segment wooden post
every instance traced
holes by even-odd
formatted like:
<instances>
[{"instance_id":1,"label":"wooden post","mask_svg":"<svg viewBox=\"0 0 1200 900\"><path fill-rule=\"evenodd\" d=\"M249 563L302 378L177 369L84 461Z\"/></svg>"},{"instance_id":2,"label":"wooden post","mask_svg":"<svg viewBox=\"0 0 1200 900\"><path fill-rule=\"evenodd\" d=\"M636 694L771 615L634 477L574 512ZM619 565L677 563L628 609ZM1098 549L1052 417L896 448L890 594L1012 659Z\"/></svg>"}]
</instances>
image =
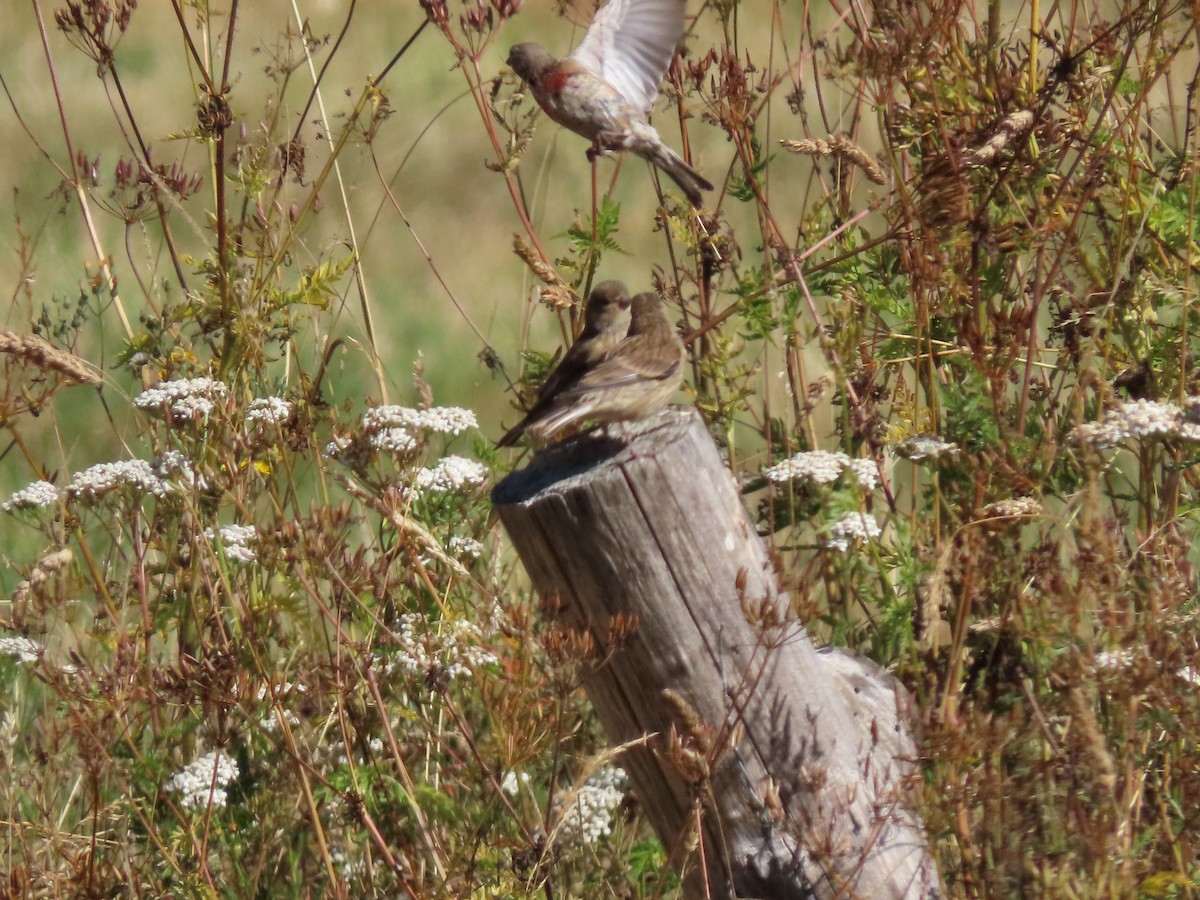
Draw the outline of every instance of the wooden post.
<instances>
[{"instance_id":1,"label":"wooden post","mask_svg":"<svg viewBox=\"0 0 1200 900\"><path fill-rule=\"evenodd\" d=\"M904 724L903 690L876 667L847 653L816 651L777 586L770 561L741 503L738 491L698 413L671 409L631 429L627 442L584 435L552 448L495 486L492 500L538 592L552 601L564 626L591 631L603 662L584 685L612 742L648 741L625 752L622 761L647 816L682 874L688 898L930 898L939 896L939 882L920 821L906 804L905 784L912 775L913 746ZM633 620L633 628L614 642L618 616Z\"/></svg>"}]
</instances>

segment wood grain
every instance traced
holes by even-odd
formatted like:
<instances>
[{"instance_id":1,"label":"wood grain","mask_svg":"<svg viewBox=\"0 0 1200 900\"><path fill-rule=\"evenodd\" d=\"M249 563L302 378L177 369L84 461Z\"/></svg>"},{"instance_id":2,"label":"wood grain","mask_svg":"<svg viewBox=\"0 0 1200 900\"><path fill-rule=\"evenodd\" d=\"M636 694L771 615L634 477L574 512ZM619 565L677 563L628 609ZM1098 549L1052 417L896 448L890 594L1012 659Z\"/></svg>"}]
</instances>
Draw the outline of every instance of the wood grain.
<instances>
[{"instance_id":1,"label":"wood grain","mask_svg":"<svg viewBox=\"0 0 1200 900\"><path fill-rule=\"evenodd\" d=\"M815 650L776 582L770 560L743 508L738 491L698 413L669 410L628 430L625 440L583 435L545 451L496 486L492 500L538 593L551 599L563 626L590 630L604 660L584 686L611 741L619 744L652 735L644 746L626 751L622 761L650 821L682 874L687 897L747 898L938 897L938 879L920 822L905 803L914 750L903 723L903 691L869 662L841 652ZM636 627L614 646L612 623L619 616L634 617Z\"/></svg>"}]
</instances>

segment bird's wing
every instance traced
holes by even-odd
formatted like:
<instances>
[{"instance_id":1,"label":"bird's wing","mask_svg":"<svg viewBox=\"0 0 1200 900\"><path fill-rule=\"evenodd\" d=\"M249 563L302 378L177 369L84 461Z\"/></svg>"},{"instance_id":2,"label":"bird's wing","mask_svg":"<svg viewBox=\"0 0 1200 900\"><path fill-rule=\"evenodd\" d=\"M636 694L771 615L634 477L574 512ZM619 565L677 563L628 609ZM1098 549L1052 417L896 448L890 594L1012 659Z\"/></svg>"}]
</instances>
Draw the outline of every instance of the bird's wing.
<instances>
[{"instance_id":1,"label":"bird's wing","mask_svg":"<svg viewBox=\"0 0 1200 900\"><path fill-rule=\"evenodd\" d=\"M683 35L686 0L611 0L597 12L583 40L571 54L571 58L606 80L622 94L634 108L648 114L656 98L665 72Z\"/></svg>"},{"instance_id":2,"label":"bird's wing","mask_svg":"<svg viewBox=\"0 0 1200 900\"><path fill-rule=\"evenodd\" d=\"M671 376L682 363L681 354L667 355L663 353L664 348L647 345L630 346L607 359L584 374L575 385L560 393L563 403L595 391L643 382L663 380Z\"/></svg>"}]
</instances>

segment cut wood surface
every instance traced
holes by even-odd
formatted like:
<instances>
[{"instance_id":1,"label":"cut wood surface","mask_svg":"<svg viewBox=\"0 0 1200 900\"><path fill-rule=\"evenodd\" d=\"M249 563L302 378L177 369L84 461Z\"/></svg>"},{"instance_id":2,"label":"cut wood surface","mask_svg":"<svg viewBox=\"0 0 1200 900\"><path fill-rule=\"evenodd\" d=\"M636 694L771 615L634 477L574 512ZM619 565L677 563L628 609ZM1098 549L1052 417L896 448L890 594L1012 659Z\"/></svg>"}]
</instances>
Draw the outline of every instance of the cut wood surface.
<instances>
[{"instance_id":1,"label":"cut wood surface","mask_svg":"<svg viewBox=\"0 0 1200 900\"><path fill-rule=\"evenodd\" d=\"M621 755L638 799L684 880L685 896L724 898L938 897L938 879L921 823L908 806L906 790L914 774L912 743L905 727L903 690L875 666L845 652L816 650L777 585L770 560L743 508L736 485L697 412L669 410L630 429L626 441L585 434L541 453L494 488L493 502L536 589L564 627L590 631L599 649L585 688L610 739L617 744L648 739ZM627 634L611 626L623 617L634 622Z\"/></svg>"}]
</instances>

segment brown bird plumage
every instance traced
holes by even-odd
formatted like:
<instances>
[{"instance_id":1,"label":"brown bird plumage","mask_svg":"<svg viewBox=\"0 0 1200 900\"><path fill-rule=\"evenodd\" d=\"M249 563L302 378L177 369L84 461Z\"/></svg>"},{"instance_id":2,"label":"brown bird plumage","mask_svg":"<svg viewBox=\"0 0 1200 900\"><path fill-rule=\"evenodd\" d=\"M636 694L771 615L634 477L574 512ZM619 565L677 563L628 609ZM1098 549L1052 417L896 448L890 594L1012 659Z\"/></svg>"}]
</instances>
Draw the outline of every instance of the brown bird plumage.
<instances>
[{"instance_id":1,"label":"brown bird plumage","mask_svg":"<svg viewBox=\"0 0 1200 900\"><path fill-rule=\"evenodd\" d=\"M631 300L625 284L616 280L601 282L592 290L586 305L584 315L585 326L562 359L540 388L535 403L520 423L505 434L497 444L501 447L510 446L516 442L530 425L548 412L560 394L573 387L588 370L597 364L625 338L629 330L631 318Z\"/></svg>"},{"instance_id":2,"label":"brown bird plumage","mask_svg":"<svg viewBox=\"0 0 1200 900\"><path fill-rule=\"evenodd\" d=\"M513 46L506 62L529 86L536 101L551 119L594 142L588 157L607 150L628 150L660 168L678 184L695 207L702 203L701 191L714 188L665 143L647 119L666 70L683 35L686 0L610 0L597 13L582 42L568 57L558 59L537 43L523 43Z\"/></svg>"},{"instance_id":3,"label":"brown bird plumage","mask_svg":"<svg viewBox=\"0 0 1200 900\"><path fill-rule=\"evenodd\" d=\"M659 297L653 293L642 293L633 298L628 336L599 362L586 370L574 383L559 390L537 417L521 424L537 442L544 443L569 425L583 421L602 423L639 420L648 417L666 405L681 383L684 371L685 350L681 339L666 317Z\"/></svg>"}]
</instances>

